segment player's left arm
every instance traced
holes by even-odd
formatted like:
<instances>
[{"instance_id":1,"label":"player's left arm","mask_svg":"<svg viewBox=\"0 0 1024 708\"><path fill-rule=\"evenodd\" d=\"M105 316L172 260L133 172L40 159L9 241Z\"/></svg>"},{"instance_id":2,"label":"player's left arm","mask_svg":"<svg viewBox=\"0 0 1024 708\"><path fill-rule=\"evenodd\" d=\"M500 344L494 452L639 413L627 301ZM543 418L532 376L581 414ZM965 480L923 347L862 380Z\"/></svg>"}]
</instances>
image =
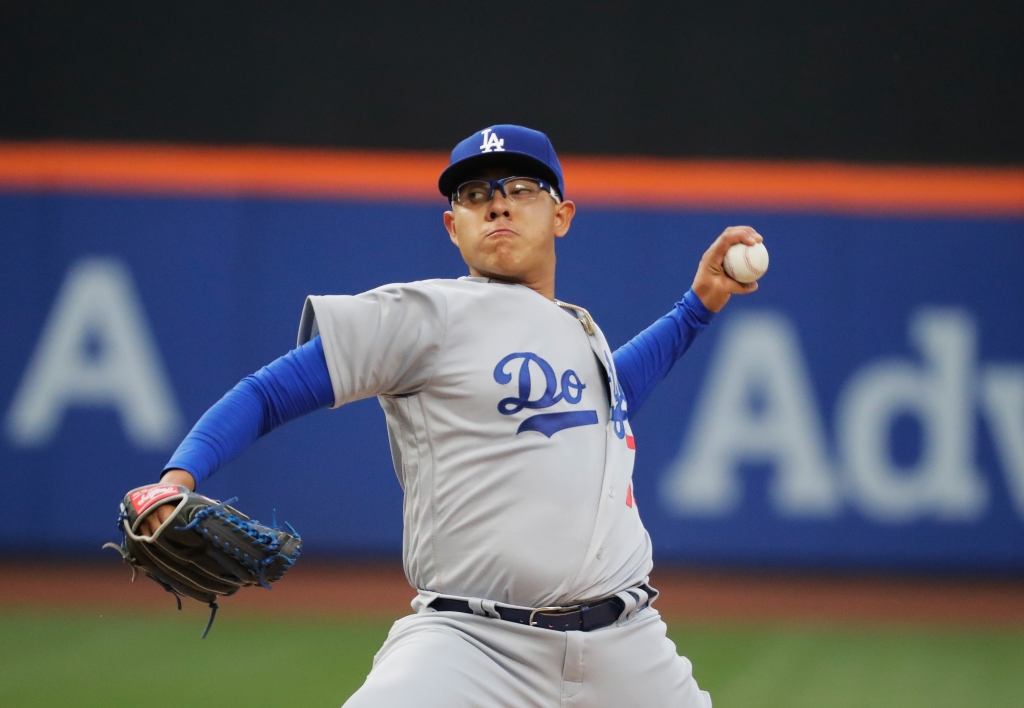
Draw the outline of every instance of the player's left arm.
<instances>
[{"instance_id":1,"label":"player's left arm","mask_svg":"<svg viewBox=\"0 0 1024 708\"><path fill-rule=\"evenodd\" d=\"M757 288L757 282L742 284L725 274L723 263L727 251L734 245L741 243L751 246L764 240L751 226L734 226L726 229L712 244L703 255L697 269L691 288L707 309L714 313L720 311L727 303L732 295L753 293Z\"/></svg>"},{"instance_id":2,"label":"player's left arm","mask_svg":"<svg viewBox=\"0 0 1024 708\"><path fill-rule=\"evenodd\" d=\"M627 403L628 417L633 417L658 383L668 374L674 364L687 350L699 333L709 325L715 313L721 310L733 294L746 294L757 290L757 283L741 284L726 275L722 265L726 252L733 244L742 243L752 245L763 240L751 227L739 226L726 229L707 250L701 260L691 288L671 311L614 352L613 356L618 379Z\"/></svg>"}]
</instances>

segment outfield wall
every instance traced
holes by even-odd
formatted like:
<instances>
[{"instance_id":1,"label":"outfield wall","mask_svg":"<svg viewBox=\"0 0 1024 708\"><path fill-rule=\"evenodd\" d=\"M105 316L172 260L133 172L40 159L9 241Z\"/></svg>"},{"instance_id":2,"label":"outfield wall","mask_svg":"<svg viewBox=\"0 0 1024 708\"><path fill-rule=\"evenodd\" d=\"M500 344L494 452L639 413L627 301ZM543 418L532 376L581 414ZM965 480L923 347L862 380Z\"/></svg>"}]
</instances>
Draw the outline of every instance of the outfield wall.
<instances>
[{"instance_id":1,"label":"outfield wall","mask_svg":"<svg viewBox=\"0 0 1024 708\"><path fill-rule=\"evenodd\" d=\"M588 308L616 347L667 310L686 290L703 249L728 224L751 224L764 235L773 259L758 294L731 302L644 406L633 423L637 443L636 498L659 560L705 564L1024 572L1024 172L1017 170L866 168L823 165L566 159L567 194L580 207L570 235L559 244L558 296ZM93 553L115 534L116 503L127 488L153 479L189 426L235 381L293 347L303 299L308 293L354 293L388 282L463 275L464 267L440 224L445 203L431 185L445 157L431 154L0 145L0 309L4 330L0 362L0 474L7 497L0 523L7 549L35 544L54 553ZM274 508L302 532L311 552L397 555L401 549L401 491L391 467L382 411L373 400L309 416L273 433L210 480L203 490L216 497L239 496L242 507L265 519Z\"/></svg>"}]
</instances>

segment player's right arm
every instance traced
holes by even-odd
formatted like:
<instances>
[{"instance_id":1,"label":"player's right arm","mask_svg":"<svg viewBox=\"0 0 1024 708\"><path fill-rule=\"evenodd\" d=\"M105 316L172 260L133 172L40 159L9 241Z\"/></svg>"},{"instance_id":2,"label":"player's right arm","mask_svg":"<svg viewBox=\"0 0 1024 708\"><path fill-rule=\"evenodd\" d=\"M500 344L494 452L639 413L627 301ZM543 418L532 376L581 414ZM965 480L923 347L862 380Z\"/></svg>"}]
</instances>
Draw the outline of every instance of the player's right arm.
<instances>
[{"instance_id":1,"label":"player's right arm","mask_svg":"<svg viewBox=\"0 0 1024 708\"><path fill-rule=\"evenodd\" d=\"M142 520L141 527L143 535L153 535L162 523L172 516L175 510L175 505L165 504L157 507L149 516ZM195 479L187 470L175 469L168 469L161 476L161 483L168 484L174 484L184 486L193 491L196 489Z\"/></svg>"},{"instance_id":2,"label":"player's right arm","mask_svg":"<svg viewBox=\"0 0 1024 708\"><path fill-rule=\"evenodd\" d=\"M329 407L334 401L334 394L320 337L315 338L245 378L207 411L177 448L162 473L161 483L178 484L194 490L197 484L232 459L239 455L260 437L288 421L317 409ZM143 531L148 534L154 533L162 522L172 514L173 507L165 505L143 520Z\"/></svg>"},{"instance_id":3,"label":"player's right arm","mask_svg":"<svg viewBox=\"0 0 1024 708\"><path fill-rule=\"evenodd\" d=\"M445 297L428 283L389 285L354 296L310 296L304 307L297 348L254 374L244 379L204 414L165 466L162 481L193 488L269 431L308 412L382 394L413 393L426 384L437 360L446 331L447 313ZM147 532L155 531L162 518L151 514L152 525Z\"/></svg>"}]
</instances>

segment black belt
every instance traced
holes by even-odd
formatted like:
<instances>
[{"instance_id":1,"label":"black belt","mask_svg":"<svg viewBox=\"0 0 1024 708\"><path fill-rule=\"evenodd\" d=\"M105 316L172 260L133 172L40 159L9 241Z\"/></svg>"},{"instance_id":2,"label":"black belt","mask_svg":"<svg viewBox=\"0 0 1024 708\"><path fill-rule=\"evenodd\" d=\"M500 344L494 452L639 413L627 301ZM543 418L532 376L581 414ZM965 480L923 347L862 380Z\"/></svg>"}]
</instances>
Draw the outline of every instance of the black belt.
<instances>
[{"instance_id":1,"label":"black belt","mask_svg":"<svg viewBox=\"0 0 1024 708\"><path fill-rule=\"evenodd\" d=\"M549 607L533 609L523 609L498 605L494 605L494 610L501 620L558 631L591 631L612 625L618 620L626 606L625 602L619 598L614 596L594 603L568 608ZM475 614L468 601L439 597L429 603L429 607L440 612L454 612ZM657 591L645 584L638 587L647 593L649 599L637 608L638 611L647 607L657 595Z\"/></svg>"}]
</instances>

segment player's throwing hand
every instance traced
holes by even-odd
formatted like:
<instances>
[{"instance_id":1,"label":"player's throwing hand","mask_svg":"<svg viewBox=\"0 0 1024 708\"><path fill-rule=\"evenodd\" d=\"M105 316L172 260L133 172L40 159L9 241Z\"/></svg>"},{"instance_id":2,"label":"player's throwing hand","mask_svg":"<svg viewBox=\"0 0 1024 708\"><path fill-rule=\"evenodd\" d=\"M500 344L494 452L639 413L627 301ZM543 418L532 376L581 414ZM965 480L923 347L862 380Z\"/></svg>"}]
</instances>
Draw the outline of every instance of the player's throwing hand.
<instances>
[{"instance_id":1,"label":"player's throwing hand","mask_svg":"<svg viewBox=\"0 0 1024 708\"><path fill-rule=\"evenodd\" d=\"M762 236L749 226L734 226L728 228L715 240L702 257L692 284L692 290L706 307L713 312L718 312L723 308L733 294L747 294L755 291L758 286L757 282L742 284L731 278L725 273L723 262L726 253L731 246L740 243L751 245L763 241Z\"/></svg>"}]
</instances>

